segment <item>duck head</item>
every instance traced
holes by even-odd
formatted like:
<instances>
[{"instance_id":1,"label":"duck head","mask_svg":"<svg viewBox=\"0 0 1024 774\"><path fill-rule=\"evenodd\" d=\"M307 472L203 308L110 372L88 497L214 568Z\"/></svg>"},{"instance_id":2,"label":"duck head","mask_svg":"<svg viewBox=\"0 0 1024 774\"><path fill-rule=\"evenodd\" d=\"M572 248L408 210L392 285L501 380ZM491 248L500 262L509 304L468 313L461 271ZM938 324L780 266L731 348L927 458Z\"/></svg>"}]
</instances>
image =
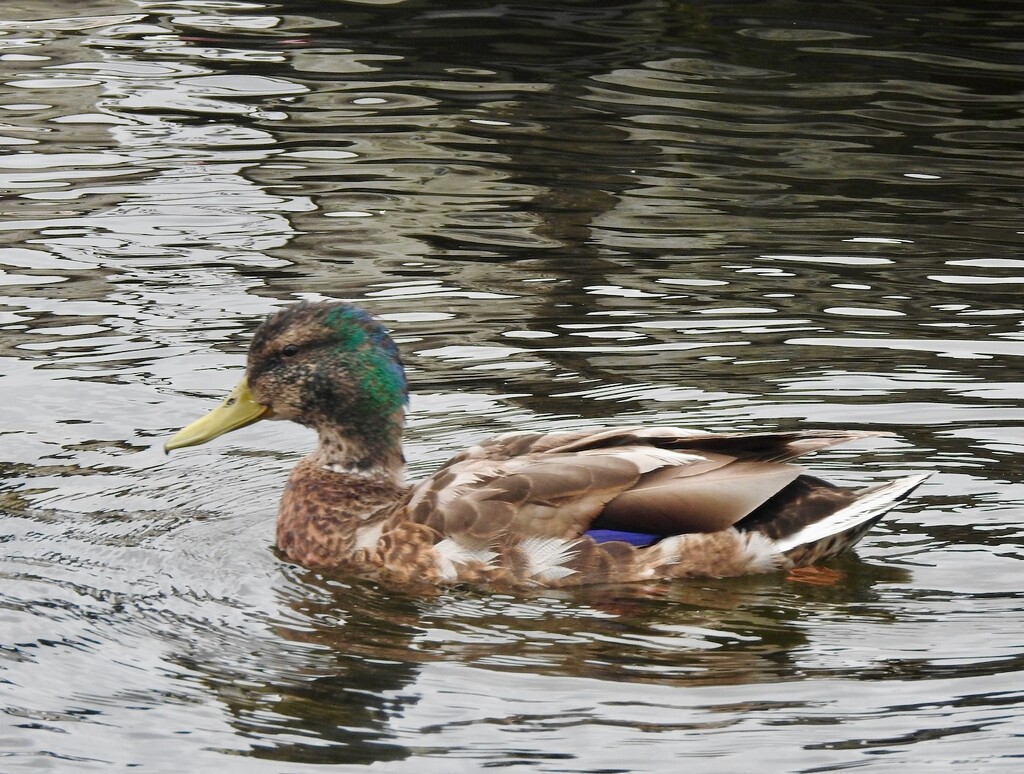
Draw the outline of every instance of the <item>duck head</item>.
<instances>
[{"instance_id":1,"label":"duck head","mask_svg":"<svg viewBox=\"0 0 1024 774\"><path fill-rule=\"evenodd\" d=\"M364 310L343 302L313 303L302 302L273 314L256 330L249 351L245 376L218 408L178 432L165 445L165 451L201 444L262 419L286 419L316 429L321 442L314 457L321 466L351 470L394 467L402 464L401 435L408 396L406 380L398 350L385 328Z\"/></svg>"}]
</instances>

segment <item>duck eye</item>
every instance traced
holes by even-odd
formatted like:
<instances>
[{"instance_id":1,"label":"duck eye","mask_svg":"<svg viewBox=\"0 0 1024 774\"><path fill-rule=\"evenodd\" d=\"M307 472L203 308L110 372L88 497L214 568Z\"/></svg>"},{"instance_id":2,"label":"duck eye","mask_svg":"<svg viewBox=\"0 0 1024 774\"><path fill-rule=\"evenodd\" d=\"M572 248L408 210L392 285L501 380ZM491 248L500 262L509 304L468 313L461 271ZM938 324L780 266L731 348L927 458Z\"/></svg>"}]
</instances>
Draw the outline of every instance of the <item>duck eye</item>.
<instances>
[{"instance_id":1,"label":"duck eye","mask_svg":"<svg viewBox=\"0 0 1024 774\"><path fill-rule=\"evenodd\" d=\"M281 354L286 357L290 357L296 354L299 350L299 346L293 343L292 344L288 344L281 349Z\"/></svg>"}]
</instances>

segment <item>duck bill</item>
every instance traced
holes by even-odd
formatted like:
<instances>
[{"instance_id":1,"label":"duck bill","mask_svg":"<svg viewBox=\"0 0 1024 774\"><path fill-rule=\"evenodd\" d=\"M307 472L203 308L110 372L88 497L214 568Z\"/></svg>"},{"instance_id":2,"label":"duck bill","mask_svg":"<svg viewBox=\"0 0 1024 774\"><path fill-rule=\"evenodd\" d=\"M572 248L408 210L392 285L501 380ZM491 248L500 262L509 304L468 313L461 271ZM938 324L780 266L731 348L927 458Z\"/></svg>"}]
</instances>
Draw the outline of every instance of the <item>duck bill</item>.
<instances>
[{"instance_id":1,"label":"duck bill","mask_svg":"<svg viewBox=\"0 0 1024 774\"><path fill-rule=\"evenodd\" d=\"M255 401L244 377L221 404L206 415L188 425L173 436L164 446L165 453L180 448L203 444L221 435L251 424L265 417L269 412L269 408Z\"/></svg>"}]
</instances>

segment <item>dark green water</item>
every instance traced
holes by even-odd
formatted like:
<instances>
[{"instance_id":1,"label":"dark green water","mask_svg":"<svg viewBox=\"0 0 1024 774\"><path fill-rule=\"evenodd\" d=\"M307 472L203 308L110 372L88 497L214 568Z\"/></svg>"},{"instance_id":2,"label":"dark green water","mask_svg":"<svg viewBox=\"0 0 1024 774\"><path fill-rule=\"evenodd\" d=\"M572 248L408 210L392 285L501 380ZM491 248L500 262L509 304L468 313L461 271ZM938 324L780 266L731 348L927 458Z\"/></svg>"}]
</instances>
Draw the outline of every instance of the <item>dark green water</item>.
<instances>
[{"instance_id":1,"label":"dark green water","mask_svg":"<svg viewBox=\"0 0 1024 774\"><path fill-rule=\"evenodd\" d=\"M0 8L0 433L0 771L300 772L330 770L473 772L495 767L536 772L1016 771L1024 754L1024 552L1024 207L1024 8L1013 2L400 2L11 1ZM459 590L427 599L288 567L271 552L272 520L284 474L313 440L303 429L267 424L166 459L158 448L169 432L205 411L236 381L250 331L265 313L292 299L355 299L386 320L402 346L414 391L407 452L416 477L482 436L512 429L657 422L722 430L840 426L895 431L895 438L819 456L815 468L854 483L934 469L930 482L836 568L842 579L828 587L769 577L509 596Z\"/></svg>"}]
</instances>

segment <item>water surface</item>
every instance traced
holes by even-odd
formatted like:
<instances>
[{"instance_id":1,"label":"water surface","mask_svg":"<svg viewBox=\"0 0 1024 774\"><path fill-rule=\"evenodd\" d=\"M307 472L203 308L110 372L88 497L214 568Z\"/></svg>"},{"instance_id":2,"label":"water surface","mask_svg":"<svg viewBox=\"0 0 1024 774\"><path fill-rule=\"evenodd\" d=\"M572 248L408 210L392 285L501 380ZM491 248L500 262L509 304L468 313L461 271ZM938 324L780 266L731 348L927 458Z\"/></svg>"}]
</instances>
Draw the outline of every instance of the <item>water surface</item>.
<instances>
[{"instance_id":1,"label":"water surface","mask_svg":"<svg viewBox=\"0 0 1024 774\"><path fill-rule=\"evenodd\" d=\"M0 768L6 771L316 771L326 764L394 771L699 771L1016 770L1024 753L1024 619L1021 612L1024 420L1021 100L1024 14L1013 3L563 2L204 2L88 0L54 18L53 3L21 0L0 12L0 232L0 430L0 575ZM839 581L817 586L775 576L505 596L460 589L427 598L287 566L272 553L272 518L285 473L313 440L306 430L268 423L166 459L158 448L170 432L208 409L238 378L250 331L267 312L298 298L354 299L387 321L402 346L414 391L407 450L416 477L482 436L503 431L656 422L723 430L842 426L895 432L893 437L820 455L814 469L853 484L932 469L936 474L851 556L833 564Z\"/></svg>"}]
</instances>

